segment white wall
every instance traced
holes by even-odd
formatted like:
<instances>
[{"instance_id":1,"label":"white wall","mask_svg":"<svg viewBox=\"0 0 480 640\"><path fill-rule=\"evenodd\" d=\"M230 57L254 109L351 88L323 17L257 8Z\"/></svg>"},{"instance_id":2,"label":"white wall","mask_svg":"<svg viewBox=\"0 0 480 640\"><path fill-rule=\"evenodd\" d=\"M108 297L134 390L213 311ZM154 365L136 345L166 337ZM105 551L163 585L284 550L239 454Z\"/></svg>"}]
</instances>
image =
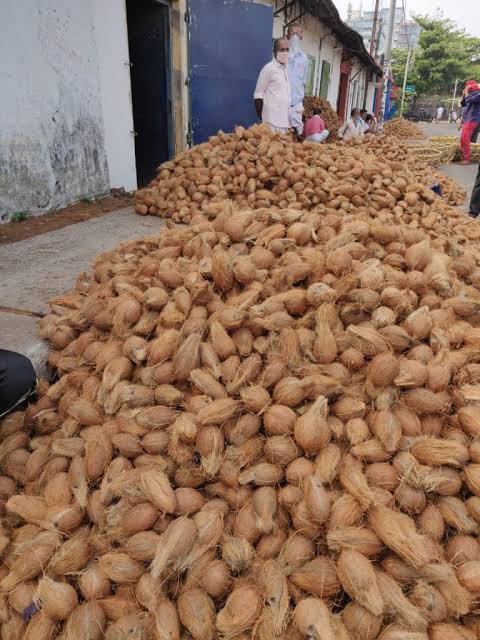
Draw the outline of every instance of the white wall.
<instances>
[{"instance_id":1,"label":"white wall","mask_svg":"<svg viewBox=\"0 0 480 640\"><path fill-rule=\"evenodd\" d=\"M329 41L330 56L326 55L325 57L332 65L330 84L328 98L330 104L335 111L337 110L337 104L340 85L340 74L342 51L335 42Z\"/></svg>"},{"instance_id":2,"label":"white wall","mask_svg":"<svg viewBox=\"0 0 480 640\"><path fill-rule=\"evenodd\" d=\"M350 79L346 114L348 116L354 107L363 108L363 103L365 87L365 69L361 63L356 59L355 59L350 72Z\"/></svg>"},{"instance_id":3,"label":"white wall","mask_svg":"<svg viewBox=\"0 0 480 640\"><path fill-rule=\"evenodd\" d=\"M26 210L34 214L63 206L81 198L107 192L109 187L107 163L104 147L104 134L98 75L98 67L91 6L77 0L23 0L16 2L1 1L0 56L3 70L0 74L0 220L5 221L13 213Z\"/></svg>"},{"instance_id":4,"label":"white wall","mask_svg":"<svg viewBox=\"0 0 480 640\"><path fill-rule=\"evenodd\" d=\"M111 188L123 188L129 192L137 188L134 138L132 132L134 128L132 113L128 40L125 0L91 0L98 60L100 91L104 126L105 146Z\"/></svg>"},{"instance_id":5,"label":"white wall","mask_svg":"<svg viewBox=\"0 0 480 640\"><path fill-rule=\"evenodd\" d=\"M368 82L367 98L366 107L365 107L369 113L374 113L374 100L376 84L378 84L379 83L372 82Z\"/></svg>"},{"instance_id":6,"label":"white wall","mask_svg":"<svg viewBox=\"0 0 480 640\"><path fill-rule=\"evenodd\" d=\"M322 23L317 19L311 16L306 16L300 20L304 30L302 44L302 51L307 55L312 56L315 60L315 73L313 89L314 95L318 95L320 84L322 63L324 59L331 64L331 72L329 88L327 98L330 103L332 108L336 110L339 86L341 54L342 45L338 41L334 35L330 33L328 25ZM274 17L273 30L273 38L277 38L283 36L283 13Z\"/></svg>"}]
</instances>

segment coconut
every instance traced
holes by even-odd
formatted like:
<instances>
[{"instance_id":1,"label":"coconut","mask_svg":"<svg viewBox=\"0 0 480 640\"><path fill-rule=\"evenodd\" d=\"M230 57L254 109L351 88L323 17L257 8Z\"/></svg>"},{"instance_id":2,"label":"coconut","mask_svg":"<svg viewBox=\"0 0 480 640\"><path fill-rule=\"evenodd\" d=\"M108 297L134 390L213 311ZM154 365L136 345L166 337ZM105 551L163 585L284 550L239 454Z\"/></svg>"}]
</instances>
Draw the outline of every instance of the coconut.
<instances>
[{"instance_id":1,"label":"coconut","mask_svg":"<svg viewBox=\"0 0 480 640\"><path fill-rule=\"evenodd\" d=\"M357 603L350 601L345 607L342 613L342 620L350 633L351 637L358 638L361 640L374 640L378 637L382 624L383 616L375 616L366 609Z\"/></svg>"},{"instance_id":2,"label":"coconut","mask_svg":"<svg viewBox=\"0 0 480 640\"><path fill-rule=\"evenodd\" d=\"M216 620L216 628L221 637L229 638L232 634L239 635L252 629L260 615L262 608L261 598L259 592L254 586L238 586L230 594L224 606L217 615Z\"/></svg>"},{"instance_id":3,"label":"coconut","mask_svg":"<svg viewBox=\"0 0 480 640\"><path fill-rule=\"evenodd\" d=\"M290 579L299 588L320 598L330 597L337 593L340 589L340 584L335 565L332 560L324 556L319 556L306 563L300 568L293 572Z\"/></svg>"},{"instance_id":4,"label":"coconut","mask_svg":"<svg viewBox=\"0 0 480 640\"><path fill-rule=\"evenodd\" d=\"M78 604L77 594L74 588L68 584L55 581L45 576L39 581L35 596L35 600L39 602L43 612L50 618L54 620L63 620L69 617Z\"/></svg>"},{"instance_id":5,"label":"coconut","mask_svg":"<svg viewBox=\"0 0 480 640\"><path fill-rule=\"evenodd\" d=\"M351 598L363 606L374 615L381 615L384 609L384 605L373 567L368 559L363 555L357 551L350 549L344 549L341 553L337 562L337 574L342 586Z\"/></svg>"},{"instance_id":6,"label":"coconut","mask_svg":"<svg viewBox=\"0 0 480 640\"><path fill-rule=\"evenodd\" d=\"M372 528L379 538L402 558L414 567L420 567L429 562L431 556L425 538L417 533L413 520L407 515L395 512L383 506L375 506L371 511L369 515L369 521Z\"/></svg>"},{"instance_id":7,"label":"coconut","mask_svg":"<svg viewBox=\"0 0 480 640\"><path fill-rule=\"evenodd\" d=\"M191 588L181 593L178 599L177 607L180 620L195 640L209 640L214 638L215 634L215 609L214 604L210 597L201 588Z\"/></svg>"},{"instance_id":8,"label":"coconut","mask_svg":"<svg viewBox=\"0 0 480 640\"><path fill-rule=\"evenodd\" d=\"M330 438L330 430L326 421L327 413L327 401L325 397L320 396L313 404L306 413L295 420L294 433L295 442L304 450L307 455L315 455L323 448Z\"/></svg>"},{"instance_id":9,"label":"coconut","mask_svg":"<svg viewBox=\"0 0 480 640\"><path fill-rule=\"evenodd\" d=\"M105 626L105 615L102 606L95 602L81 604L77 607L68 620L65 630L65 637L71 640L80 640L80 638L92 638L92 640L99 640L103 635L103 630Z\"/></svg>"},{"instance_id":10,"label":"coconut","mask_svg":"<svg viewBox=\"0 0 480 640\"><path fill-rule=\"evenodd\" d=\"M101 568L97 565L92 565L85 570L79 577L79 585L80 591L85 600L93 600L110 595L111 589L110 582L107 576Z\"/></svg>"},{"instance_id":11,"label":"coconut","mask_svg":"<svg viewBox=\"0 0 480 640\"><path fill-rule=\"evenodd\" d=\"M330 612L324 603L317 598L306 598L298 603L295 609L294 616L294 623L296 628L302 637L314 637L323 640L335 640L334 629Z\"/></svg>"}]
</instances>

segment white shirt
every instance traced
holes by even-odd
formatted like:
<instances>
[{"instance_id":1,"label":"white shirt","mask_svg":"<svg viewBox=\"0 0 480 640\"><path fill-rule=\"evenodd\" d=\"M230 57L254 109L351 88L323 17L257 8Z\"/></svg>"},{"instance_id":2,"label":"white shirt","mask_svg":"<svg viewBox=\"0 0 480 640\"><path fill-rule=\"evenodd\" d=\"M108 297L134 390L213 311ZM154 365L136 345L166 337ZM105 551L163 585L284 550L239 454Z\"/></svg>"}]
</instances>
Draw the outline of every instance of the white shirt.
<instances>
[{"instance_id":1,"label":"white shirt","mask_svg":"<svg viewBox=\"0 0 480 640\"><path fill-rule=\"evenodd\" d=\"M350 119L346 121L338 131L338 137L342 138L346 141L356 137L363 137L363 126L359 123L350 118Z\"/></svg>"},{"instance_id":2,"label":"white shirt","mask_svg":"<svg viewBox=\"0 0 480 640\"><path fill-rule=\"evenodd\" d=\"M360 119L357 126L361 129L362 133L366 133L369 129L369 126L363 118L360 118Z\"/></svg>"},{"instance_id":3,"label":"white shirt","mask_svg":"<svg viewBox=\"0 0 480 640\"><path fill-rule=\"evenodd\" d=\"M274 59L264 66L259 75L254 95L254 99L263 99L262 121L280 128L290 128L290 86L288 76L287 65L283 65Z\"/></svg>"},{"instance_id":4,"label":"white shirt","mask_svg":"<svg viewBox=\"0 0 480 640\"><path fill-rule=\"evenodd\" d=\"M291 97L291 107L303 102L304 97L304 90L307 77L308 65L308 60L306 55L301 51L297 51L295 55L290 54L288 65L288 75L290 83Z\"/></svg>"}]
</instances>

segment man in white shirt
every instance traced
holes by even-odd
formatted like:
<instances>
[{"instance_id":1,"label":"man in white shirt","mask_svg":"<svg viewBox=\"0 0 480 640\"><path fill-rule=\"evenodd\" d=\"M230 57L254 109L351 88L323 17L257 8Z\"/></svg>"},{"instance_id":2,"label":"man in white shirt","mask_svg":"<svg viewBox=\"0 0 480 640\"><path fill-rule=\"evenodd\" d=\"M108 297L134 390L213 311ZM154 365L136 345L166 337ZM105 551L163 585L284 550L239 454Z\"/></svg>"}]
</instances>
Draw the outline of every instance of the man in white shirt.
<instances>
[{"instance_id":1,"label":"man in white shirt","mask_svg":"<svg viewBox=\"0 0 480 640\"><path fill-rule=\"evenodd\" d=\"M299 23L292 23L288 28L287 35L289 42L289 51L288 74L290 83L291 97L291 115L291 124L299 136L303 133L303 123L302 118L303 110L303 102L308 69L308 61L307 56L300 50L300 44L303 37L303 29Z\"/></svg>"},{"instance_id":2,"label":"man in white shirt","mask_svg":"<svg viewBox=\"0 0 480 640\"><path fill-rule=\"evenodd\" d=\"M366 109L361 109L360 112L360 118L358 122L359 129L360 127L364 135L367 132L369 128L367 122L366 123L366 118L368 114Z\"/></svg>"},{"instance_id":3,"label":"man in white shirt","mask_svg":"<svg viewBox=\"0 0 480 640\"><path fill-rule=\"evenodd\" d=\"M346 141L359 137L364 138L363 127L360 122L361 118L360 111L357 107L351 110L351 118L342 125L338 131L337 136L342 139Z\"/></svg>"},{"instance_id":4,"label":"man in white shirt","mask_svg":"<svg viewBox=\"0 0 480 640\"><path fill-rule=\"evenodd\" d=\"M269 125L273 132L286 133L291 126L290 117L290 85L288 77L289 41L285 38L275 39L273 52L274 58L261 69L254 94L256 112L263 122Z\"/></svg>"}]
</instances>

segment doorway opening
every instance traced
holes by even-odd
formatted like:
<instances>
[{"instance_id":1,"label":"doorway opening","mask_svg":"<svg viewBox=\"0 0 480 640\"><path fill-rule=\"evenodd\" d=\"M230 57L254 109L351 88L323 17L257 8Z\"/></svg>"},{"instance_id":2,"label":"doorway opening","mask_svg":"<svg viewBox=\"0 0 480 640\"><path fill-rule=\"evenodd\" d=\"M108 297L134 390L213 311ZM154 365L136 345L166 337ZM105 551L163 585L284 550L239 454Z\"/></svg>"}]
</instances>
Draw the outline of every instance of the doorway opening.
<instances>
[{"instance_id":1,"label":"doorway opening","mask_svg":"<svg viewBox=\"0 0 480 640\"><path fill-rule=\"evenodd\" d=\"M170 158L172 154L172 110L171 95L170 18L168 5L152 0L126 0L133 117L134 127L137 182L139 187L147 185L155 176L159 165Z\"/></svg>"},{"instance_id":2,"label":"doorway opening","mask_svg":"<svg viewBox=\"0 0 480 640\"><path fill-rule=\"evenodd\" d=\"M342 53L342 60L340 68L340 81L337 105L337 112L341 120L346 120L348 116L346 110L348 99L349 84L351 65L349 58L344 50Z\"/></svg>"}]
</instances>

